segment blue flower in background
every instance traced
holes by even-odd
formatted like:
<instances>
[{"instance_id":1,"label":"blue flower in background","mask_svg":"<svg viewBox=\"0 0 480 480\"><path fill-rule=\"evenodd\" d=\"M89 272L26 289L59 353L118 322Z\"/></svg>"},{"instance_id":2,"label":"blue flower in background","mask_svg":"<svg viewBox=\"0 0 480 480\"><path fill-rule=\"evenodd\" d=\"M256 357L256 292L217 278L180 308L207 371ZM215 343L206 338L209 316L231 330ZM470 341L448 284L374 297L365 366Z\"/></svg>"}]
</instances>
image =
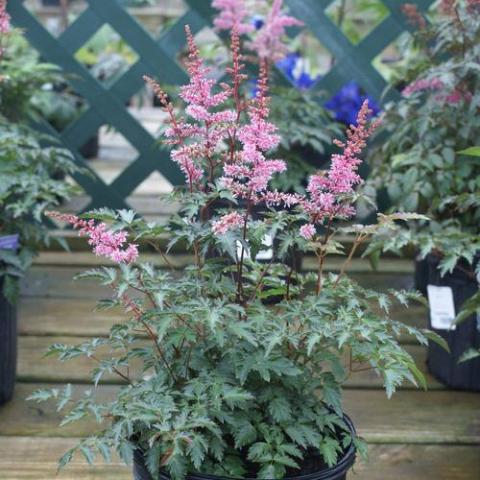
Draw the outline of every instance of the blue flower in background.
<instances>
[{"instance_id":1,"label":"blue flower in background","mask_svg":"<svg viewBox=\"0 0 480 480\"><path fill-rule=\"evenodd\" d=\"M363 93L359 84L354 81L353 80L340 89L338 93L325 103L325 107L334 112L336 120L348 125L355 124L356 120L357 114L363 102L368 99L370 108L375 116L380 112L380 108L374 99L370 96Z\"/></svg>"},{"instance_id":2,"label":"blue flower in background","mask_svg":"<svg viewBox=\"0 0 480 480\"><path fill-rule=\"evenodd\" d=\"M363 102L368 99L374 117L380 112L380 108L374 99L363 92L359 84L355 81L351 81L339 90L339 92L326 102L324 106L335 114L335 119L347 125L354 124L359 110ZM313 78L307 67L307 62L301 57L299 53L295 52L289 54L283 59L276 63L277 68L282 71L294 86L299 89L309 89L321 78L320 74Z\"/></svg>"},{"instance_id":3,"label":"blue flower in background","mask_svg":"<svg viewBox=\"0 0 480 480\"><path fill-rule=\"evenodd\" d=\"M263 17L259 15L256 15L252 18L251 23L257 31L258 30L259 30L264 26L265 22Z\"/></svg>"},{"instance_id":4,"label":"blue flower in background","mask_svg":"<svg viewBox=\"0 0 480 480\"><path fill-rule=\"evenodd\" d=\"M287 54L282 60L281 60L276 63L277 68L282 71L294 86L299 89L307 89L313 86L314 83L320 79L320 74L313 78L307 70L307 66L305 61L297 52Z\"/></svg>"}]
</instances>

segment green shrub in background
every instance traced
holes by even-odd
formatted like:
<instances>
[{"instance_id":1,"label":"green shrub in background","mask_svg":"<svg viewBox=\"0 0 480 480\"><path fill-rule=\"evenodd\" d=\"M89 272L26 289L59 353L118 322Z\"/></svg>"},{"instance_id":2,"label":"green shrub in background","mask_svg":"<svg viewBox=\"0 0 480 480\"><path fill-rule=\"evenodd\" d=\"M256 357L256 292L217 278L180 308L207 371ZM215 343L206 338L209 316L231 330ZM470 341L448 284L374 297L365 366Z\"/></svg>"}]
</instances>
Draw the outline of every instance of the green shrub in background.
<instances>
[{"instance_id":1,"label":"green shrub in background","mask_svg":"<svg viewBox=\"0 0 480 480\"><path fill-rule=\"evenodd\" d=\"M404 229L403 234L389 240L382 248L398 249L412 242L417 246L422 257L434 252L441 257L440 267L442 273L452 270L461 259L472 265L475 255L480 249L480 158L468 154L467 148L477 144L480 137L480 15L478 7L461 2L450 11L436 16L430 25L418 13L412 12L411 21L416 21L419 30L415 38L415 48L421 47L428 55L428 64L414 65L415 75L406 74L414 80L405 88L401 101L386 106L380 134L385 135L386 141L374 151L369 160L373 168L369 183L379 190L385 185L393 210L414 211L425 214L432 220L419 222Z\"/></svg>"}]
</instances>

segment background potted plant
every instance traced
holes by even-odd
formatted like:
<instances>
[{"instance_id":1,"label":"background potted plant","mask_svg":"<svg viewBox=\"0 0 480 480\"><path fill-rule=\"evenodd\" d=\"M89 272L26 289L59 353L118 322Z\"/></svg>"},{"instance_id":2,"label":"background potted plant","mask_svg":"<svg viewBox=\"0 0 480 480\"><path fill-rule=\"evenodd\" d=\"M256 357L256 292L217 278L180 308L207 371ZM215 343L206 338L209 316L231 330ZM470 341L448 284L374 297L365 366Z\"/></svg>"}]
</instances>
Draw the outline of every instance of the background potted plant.
<instances>
[{"instance_id":1,"label":"background potted plant","mask_svg":"<svg viewBox=\"0 0 480 480\"><path fill-rule=\"evenodd\" d=\"M422 68L415 66L417 78L405 88L401 102L386 107L383 131L390 135L385 143L377 149L371 160L374 167L372 184L377 187L386 185L393 209L426 213L432 220L418 222L395 239L389 239L385 248L398 250L410 242L417 247L419 254L416 266L417 287L426 295L427 285L451 287L457 314L465 301L478 290L478 271L480 202L480 163L478 157L470 156L467 148L475 144L480 134L480 77L477 66L480 59L480 11L476 2L444 2L443 9L430 26L415 8L408 13L421 29L414 42L423 42L423 48L430 53ZM430 371L439 379L451 387L480 390L480 360L458 364L460 356L469 348L478 348L480 339L474 314L458 326L453 324L455 313L449 312L443 323L435 321L433 326L449 343L453 356L446 355L434 346L430 346L428 363Z\"/></svg>"},{"instance_id":2,"label":"background potted plant","mask_svg":"<svg viewBox=\"0 0 480 480\"><path fill-rule=\"evenodd\" d=\"M0 32L3 50L0 54L0 64L2 71L0 82L0 285L0 404L8 400L12 396L15 379L16 355L16 314L15 305L19 288L19 280L30 264L39 246L48 240L47 231L42 214L45 209L56 205L71 192L71 186L53 178L59 173L72 173L76 170L68 152L58 148L45 145L53 140L40 135L27 126L28 121L36 118L35 109L31 103L32 99L49 76L56 78L57 73L51 66L30 61L20 64L15 56L18 44L12 38L17 34L10 30L7 16L0 3Z\"/></svg>"},{"instance_id":3,"label":"background potted plant","mask_svg":"<svg viewBox=\"0 0 480 480\"><path fill-rule=\"evenodd\" d=\"M269 121L267 65L261 64L256 98L245 101L238 92L245 79L237 34L232 34L232 64L227 71L231 81L220 88L210 76L187 27L190 82L179 92L186 105L185 115L179 116L163 91L152 79L146 79L163 103L170 120L165 135L172 148L171 156L185 174L187 186L170 195L182 206L166 225L147 223L130 211L114 212L104 209L82 216L49 214L74 226L87 238L95 253L111 260L118 268L99 268L79 276L96 278L112 289L112 298L100 301L100 308L122 307L128 315L124 322L114 325L108 336L77 345L52 345L48 353L65 361L84 356L95 362L91 375L96 386L79 400L70 386L33 393L32 400L55 399L64 416L63 424L94 416L102 431L85 439L61 458L60 466L67 464L78 450L91 463L98 452L108 461L112 448L127 462L133 458L135 479L234 477L283 478L289 475L313 474L316 478L343 479L364 446L341 407L341 386L351 373L370 367L381 375L389 396L403 380L425 383L409 354L398 344L398 335L405 328L424 344L431 335L388 319L388 304L392 298L404 302L411 296L403 291L380 294L362 288L345 274L356 247L376 232L395 230L397 221L418 215L380 216L378 225L343 227L342 223L353 215L357 194L359 155L375 125L368 126L369 104L362 105L357 124L349 129L345 143L337 142L340 151L333 156L330 170L311 176L306 195L283 193L268 186L274 174L286 169L285 161L268 158L280 141L274 125ZM167 232L171 235L170 247L184 241L193 255L193 263L180 275L138 262L137 239ZM255 260L267 232L277 228L282 252L292 245L317 255L318 273L301 275L280 262L265 264ZM355 232L356 238L338 275L324 273L325 257L339 252L336 234L345 230ZM126 383L112 398L102 399L97 386L107 374L115 374ZM244 207L208 215L209 204L219 198L245 201ZM262 219L252 218L252 206L261 202L273 208ZM263 304L264 293L274 284L280 299L273 305ZM231 257L231 261L206 258L211 248ZM168 266L168 257L158 248Z\"/></svg>"}]
</instances>

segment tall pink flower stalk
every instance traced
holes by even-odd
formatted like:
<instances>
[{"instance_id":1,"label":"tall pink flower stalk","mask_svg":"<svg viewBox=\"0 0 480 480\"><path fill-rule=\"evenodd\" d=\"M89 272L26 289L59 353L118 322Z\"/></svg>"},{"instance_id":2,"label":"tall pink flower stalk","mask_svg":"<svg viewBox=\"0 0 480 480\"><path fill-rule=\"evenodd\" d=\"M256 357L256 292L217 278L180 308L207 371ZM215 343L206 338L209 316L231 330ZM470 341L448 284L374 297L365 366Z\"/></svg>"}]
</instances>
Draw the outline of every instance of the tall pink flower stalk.
<instances>
[{"instance_id":1,"label":"tall pink flower stalk","mask_svg":"<svg viewBox=\"0 0 480 480\"><path fill-rule=\"evenodd\" d=\"M283 0L274 0L271 9L266 18L264 24L253 41L246 43L248 48L256 52L261 60L275 62L282 59L288 52L288 48L283 41L287 27L298 26L302 26L303 22L286 14L282 10Z\"/></svg>"},{"instance_id":2,"label":"tall pink flower stalk","mask_svg":"<svg viewBox=\"0 0 480 480\"><path fill-rule=\"evenodd\" d=\"M335 217L346 218L351 217L356 211L349 201L349 196L354 193L354 187L361 183L361 178L358 174L358 167L361 162L359 155L366 145L366 141L378 125L378 119L369 126L368 119L372 113L366 100L363 104L357 116L357 125L350 125L347 131L347 139L345 143L335 139L334 143L342 149L342 153L333 155L330 168L327 172L323 172L310 177L307 189L308 195L300 201L302 210L309 216L309 223L301 227L300 234L307 239L313 238L316 232L316 226L322 224L325 220L332 221Z\"/></svg>"},{"instance_id":3,"label":"tall pink flower stalk","mask_svg":"<svg viewBox=\"0 0 480 480\"><path fill-rule=\"evenodd\" d=\"M105 223L95 224L94 220L84 220L72 214L64 214L57 212L46 212L50 217L69 224L79 231L79 236L88 237L88 244L93 247L94 255L106 257L116 263L122 263L129 264L135 261L138 257L138 246L127 242L128 233L122 230L116 231L111 231Z\"/></svg>"},{"instance_id":4,"label":"tall pink flower stalk","mask_svg":"<svg viewBox=\"0 0 480 480\"><path fill-rule=\"evenodd\" d=\"M213 0L212 7L220 11L214 19L214 25L216 30L231 30L235 27L239 35L240 35L252 32L254 29L253 25L247 21L249 14L245 0Z\"/></svg>"},{"instance_id":5,"label":"tall pink flower stalk","mask_svg":"<svg viewBox=\"0 0 480 480\"><path fill-rule=\"evenodd\" d=\"M296 26L302 26L303 22L293 17L288 15L282 11L283 0L274 0L262 26L251 41L246 42L245 46L257 54L261 61L274 62L283 58L288 51L288 49L283 40L285 36L287 27ZM245 20L251 15L248 11L245 0L214 0L211 5L220 11L214 19L214 24L217 30L232 30L234 27L240 35L253 32L255 28ZM266 0L261 1L257 1L254 6L258 7L268 4Z\"/></svg>"},{"instance_id":6,"label":"tall pink flower stalk","mask_svg":"<svg viewBox=\"0 0 480 480\"><path fill-rule=\"evenodd\" d=\"M221 109L232 93L230 87L222 84L223 90L215 93L216 81L210 77L211 69L205 66L191 33L190 28L186 25L186 30L189 52L188 59L186 63L187 70L190 80L188 84L181 87L180 96L187 105L185 111L190 119L177 118L166 94L156 82L145 76L146 81L151 85L170 117L170 125L165 132L166 143L176 146L171 152L171 159L177 163L185 175L186 179L191 191L203 179L213 180L215 170L219 165L216 155L217 150L225 139L229 137L233 124L237 119L237 113L227 108Z\"/></svg>"},{"instance_id":7,"label":"tall pink flower stalk","mask_svg":"<svg viewBox=\"0 0 480 480\"><path fill-rule=\"evenodd\" d=\"M0 35L8 33L10 30L10 17L6 10L7 4L7 0L0 0Z\"/></svg>"}]
</instances>

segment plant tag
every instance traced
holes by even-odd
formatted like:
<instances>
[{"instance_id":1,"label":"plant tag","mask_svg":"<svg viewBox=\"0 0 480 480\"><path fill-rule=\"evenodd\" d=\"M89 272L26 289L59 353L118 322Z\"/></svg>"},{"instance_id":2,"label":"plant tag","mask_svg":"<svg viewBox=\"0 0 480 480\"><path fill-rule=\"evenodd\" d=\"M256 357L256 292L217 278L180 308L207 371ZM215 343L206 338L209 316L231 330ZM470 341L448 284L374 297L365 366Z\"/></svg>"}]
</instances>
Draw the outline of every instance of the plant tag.
<instances>
[{"instance_id":1,"label":"plant tag","mask_svg":"<svg viewBox=\"0 0 480 480\"><path fill-rule=\"evenodd\" d=\"M263 244L270 248L266 250L260 250L256 256L256 260L263 261L269 261L272 259L273 255L273 236L270 234L266 234L263 239Z\"/></svg>"},{"instance_id":2,"label":"plant tag","mask_svg":"<svg viewBox=\"0 0 480 480\"><path fill-rule=\"evenodd\" d=\"M263 250L259 251L255 258L258 261L270 261L273 256L273 248L268 248L267 250ZM263 244L269 247L273 247L273 236L267 233L263 238ZM237 251L237 258L241 258L242 244L240 241L236 241ZM244 254L244 259L250 259L251 257L249 249L245 249Z\"/></svg>"},{"instance_id":3,"label":"plant tag","mask_svg":"<svg viewBox=\"0 0 480 480\"><path fill-rule=\"evenodd\" d=\"M15 235L11 235L5 236L0 237L0 249L5 249L14 250L18 248L19 244L19 236L20 235L16 234Z\"/></svg>"},{"instance_id":4,"label":"plant tag","mask_svg":"<svg viewBox=\"0 0 480 480\"><path fill-rule=\"evenodd\" d=\"M430 310L430 318L432 327L436 329L451 330L456 328L454 322L455 316L455 311L452 288L445 286L440 286L428 285L427 288L428 298Z\"/></svg>"}]
</instances>

